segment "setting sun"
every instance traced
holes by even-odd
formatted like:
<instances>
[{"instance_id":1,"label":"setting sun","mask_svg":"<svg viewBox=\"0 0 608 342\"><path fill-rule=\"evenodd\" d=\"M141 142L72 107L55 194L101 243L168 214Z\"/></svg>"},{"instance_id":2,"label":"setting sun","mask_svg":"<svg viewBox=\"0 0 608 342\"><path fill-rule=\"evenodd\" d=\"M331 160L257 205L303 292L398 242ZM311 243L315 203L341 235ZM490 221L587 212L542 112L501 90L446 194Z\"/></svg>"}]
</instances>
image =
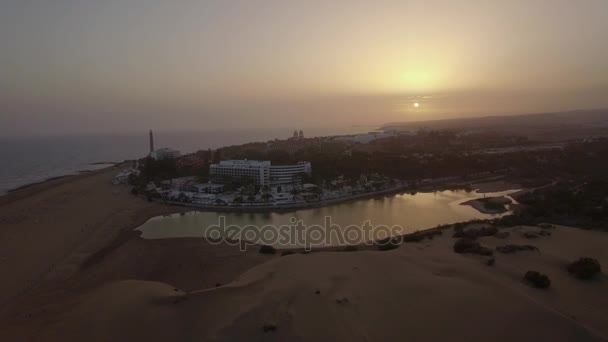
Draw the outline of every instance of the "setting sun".
<instances>
[{"instance_id":1,"label":"setting sun","mask_svg":"<svg viewBox=\"0 0 608 342\"><path fill-rule=\"evenodd\" d=\"M420 104L417 102L412 105L416 108L419 108Z\"/></svg>"}]
</instances>

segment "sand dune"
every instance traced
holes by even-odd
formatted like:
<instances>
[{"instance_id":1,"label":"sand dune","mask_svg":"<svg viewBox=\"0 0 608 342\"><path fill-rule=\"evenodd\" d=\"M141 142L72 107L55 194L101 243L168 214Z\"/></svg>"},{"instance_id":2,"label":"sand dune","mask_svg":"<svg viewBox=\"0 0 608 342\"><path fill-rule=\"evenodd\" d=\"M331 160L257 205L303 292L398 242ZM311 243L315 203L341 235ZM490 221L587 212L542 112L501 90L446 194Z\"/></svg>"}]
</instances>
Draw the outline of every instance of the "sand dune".
<instances>
[{"instance_id":1,"label":"sand dune","mask_svg":"<svg viewBox=\"0 0 608 342\"><path fill-rule=\"evenodd\" d=\"M130 340L220 340L339 340L348 341L457 340L584 341L605 340L608 336L608 302L606 277L587 282L574 279L564 269L567 263L583 256L596 257L605 268L608 263L608 237L605 233L562 227L550 231L551 235L528 240L523 233L539 231L537 227L508 228L509 238L483 237L481 244L492 248L509 243L533 244L541 250L495 255L495 266L486 266L487 257L454 254L451 228L432 240L405 244L392 251L324 252L283 256L260 255L255 249L244 253L226 245L210 245L196 239L143 240L132 229L149 217L177 209L144 201L130 195L127 188L110 186L110 181L116 170L105 170L97 173L59 180L57 184L27 188L11 201L0 202L0 244L3 260L0 264L0 298L3 302L0 324L0 337L3 341ZM548 275L552 282L549 290L531 288L521 280L527 270L536 270Z\"/></svg>"},{"instance_id":2,"label":"sand dune","mask_svg":"<svg viewBox=\"0 0 608 342\"><path fill-rule=\"evenodd\" d=\"M169 339L186 340L366 340L456 340L539 341L582 341L605 340L608 335L608 302L605 279L585 283L571 277L562 267L575 257L590 254L608 263L603 247L608 241L608 236L601 233L560 227L550 236L533 240L541 252L521 252L510 255L497 254L495 266L486 266L483 257L457 255L452 250L453 238L446 233L441 237L428 242L405 244L396 250L385 252L326 252L278 257L246 272L235 281L222 287L183 293L168 285L153 282L125 281L111 283L80 297L59 321L43 331L38 337L45 340L58 340L65 336L97 340L147 339L152 341ZM554 283L549 290L534 289L522 282L522 275L529 269L539 270L549 275ZM537 228L511 228L511 237L502 240L487 236L481 240L486 246L494 246L509 243L531 243L521 235L524 231Z\"/></svg>"}]
</instances>

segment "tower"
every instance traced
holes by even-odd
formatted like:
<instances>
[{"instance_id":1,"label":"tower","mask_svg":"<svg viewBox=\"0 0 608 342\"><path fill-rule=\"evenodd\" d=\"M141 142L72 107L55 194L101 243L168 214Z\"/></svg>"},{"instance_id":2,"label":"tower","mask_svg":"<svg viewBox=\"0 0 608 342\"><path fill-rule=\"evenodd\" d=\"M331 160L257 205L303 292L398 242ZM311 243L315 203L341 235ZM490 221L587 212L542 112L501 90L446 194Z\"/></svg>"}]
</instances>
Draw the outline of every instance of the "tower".
<instances>
[{"instance_id":1,"label":"tower","mask_svg":"<svg viewBox=\"0 0 608 342\"><path fill-rule=\"evenodd\" d=\"M150 154L151 154L155 151L154 147L154 143L153 132L154 131L150 130L149 135Z\"/></svg>"},{"instance_id":2,"label":"tower","mask_svg":"<svg viewBox=\"0 0 608 342\"><path fill-rule=\"evenodd\" d=\"M294 129L293 138L298 138L298 132L299 131L295 130Z\"/></svg>"},{"instance_id":3,"label":"tower","mask_svg":"<svg viewBox=\"0 0 608 342\"><path fill-rule=\"evenodd\" d=\"M304 137L303 132L301 129L299 132L299 139L303 139Z\"/></svg>"}]
</instances>

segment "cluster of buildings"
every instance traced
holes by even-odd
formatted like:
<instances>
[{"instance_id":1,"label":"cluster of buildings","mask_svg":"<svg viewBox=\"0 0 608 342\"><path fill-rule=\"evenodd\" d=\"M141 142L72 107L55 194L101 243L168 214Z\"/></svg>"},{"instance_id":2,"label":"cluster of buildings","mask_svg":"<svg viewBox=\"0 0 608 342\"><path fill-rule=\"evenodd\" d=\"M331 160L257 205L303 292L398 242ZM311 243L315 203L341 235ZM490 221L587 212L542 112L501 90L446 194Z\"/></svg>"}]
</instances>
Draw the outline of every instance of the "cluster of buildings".
<instances>
[{"instance_id":1,"label":"cluster of buildings","mask_svg":"<svg viewBox=\"0 0 608 342\"><path fill-rule=\"evenodd\" d=\"M342 141L356 143L366 144L376 140L404 135L415 135L416 132L410 131L385 130L387 131L373 131L366 133L359 134L346 136L341 136L336 138L337 141Z\"/></svg>"},{"instance_id":2,"label":"cluster of buildings","mask_svg":"<svg viewBox=\"0 0 608 342\"><path fill-rule=\"evenodd\" d=\"M210 149L206 150L200 150L194 153L183 155L177 160L176 164L178 168L183 169L200 169L217 160L221 160L221 152L218 150L213 150Z\"/></svg>"},{"instance_id":3,"label":"cluster of buildings","mask_svg":"<svg viewBox=\"0 0 608 342\"><path fill-rule=\"evenodd\" d=\"M251 179L256 186L276 186L300 183L302 175L311 175L312 170L310 162L300 162L296 164L288 165L271 165L271 161L239 160L225 160L218 163L210 165L210 179L215 183L222 183L229 179Z\"/></svg>"},{"instance_id":4,"label":"cluster of buildings","mask_svg":"<svg viewBox=\"0 0 608 342\"><path fill-rule=\"evenodd\" d=\"M151 182L146 190L158 193L163 199L171 201L191 203L199 205L226 205L234 203L247 206L264 205L283 205L299 203L305 203L306 199L317 198L320 188L312 184L303 184L302 176L311 174L311 165L308 161L290 165L272 165L270 161L244 160L226 160L210 165L210 183L199 183L195 177L184 177L163 181L159 188ZM244 192L246 182L255 186L259 189ZM241 183L238 188L228 187L229 183Z\"/></svg>"},{"instance_id":5,"label":"cluster of buildings","mask_svg":"<svg viewBox=\"0 0 608 342\"><path fill-rule=\"evenodd\" d=\"M204 150L182 156L179 151L168 148L154 149L154 133L150 130L150 157L157 160L176 159L176 164L179 168L186 169L190 168L199 170L203 167L209 167L209 182L203 183L195 176L168 179L159 183L150 182L144 187L148 196L157 196L166 201L185 203L207 206L230 205L247 206L266 206L270 205L283 206L304 205L313 201L337 199L375 190L386 189L389 185L388 178L377 175L370 180L365 177L355 183L341 179L325 184L321 187L307 182L312 173L311 163L306 161L285 165L274 165L269 160L221 160L220 151ZM318 139L304 139L303 130L295 130L292 138L282 142L275 142L283 147L290 146L296 148L304 144L314 144ZM122 172L115 177L114 184L127 184L131 176L140 173L137 166ZM373 138L380 138L394 133L372 133ZM367 136L358 135L359 140Z\"/></svg>"}]
</instances>

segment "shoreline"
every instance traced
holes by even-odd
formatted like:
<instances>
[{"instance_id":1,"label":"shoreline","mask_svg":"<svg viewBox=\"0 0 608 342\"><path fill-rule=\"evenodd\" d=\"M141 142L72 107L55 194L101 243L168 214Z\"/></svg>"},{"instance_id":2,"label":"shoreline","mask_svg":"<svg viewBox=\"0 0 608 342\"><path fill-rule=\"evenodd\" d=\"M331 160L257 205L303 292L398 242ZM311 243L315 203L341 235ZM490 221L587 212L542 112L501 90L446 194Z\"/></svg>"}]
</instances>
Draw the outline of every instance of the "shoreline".
<instances>
[{"instance_id":1,"label":"shoreline","mask_svg":"<svg viewBox=\"0 0 608 342\"><path fill-rule=\"evenodd\" d=\"M465 183L455 183L457 186L450 186L449 182L433 184L416 188L411 188L407 185L403 185L387 189L376 191L311 202L291 204L286 205L276 204L267 205L263 204L255 205L232 204L220 205L211 205L179 202L175 201L152 200L155 202L175 206L191 208L195 211L235 212L256 213L270 213L274 212L279 213L330 206L365 199L410 193L443 191L452 190L461 190L466 191L472 185L478 185L471 191L481 194L519 189L518 185L502 181L486 182L487 178L480 179ZM509 211L510 209L500 212L486 212L475 207L473 207L482 213L487 214L501 214ZM470 201L476 201L476 199Z\"/></svg>"},{"instance_id":2,"label":"shoreline","mask_svg":"<svg viewBox=\"0 0 608 342\"><path fill-rule=\"evenodd\" d=\"M406 185L401 187L382 190L377 192L365 193L331 199L299 204L279 205L254 205L250 206L230 205L206 205L200 204L169 201L155 201L161 203L165 203L169 205L191 208L195 211L235 212L256 213L287 212L328 206L381 196L385 196L404 193L406 192Z\"/></svg>"},{"instance_id":3,"label":"shoreline","mask_svg":"<svg viewBox=\"0 0 608 342\"><path fill-rule=\"evenodd\" d=\"M94 166L107 165L104 167L95 168L91 170L85 169L75 171L65 174L46 178L34 181L14 187L8 189L0 192L0 199L5 196L36 186L40 185L44 185L46 183L54 182L62 179L72 177L76 177L81 175L95 172L122 165L125 161L119 162L98 162L86 164L88 166Z\"/></svg>"}]
</instances>

